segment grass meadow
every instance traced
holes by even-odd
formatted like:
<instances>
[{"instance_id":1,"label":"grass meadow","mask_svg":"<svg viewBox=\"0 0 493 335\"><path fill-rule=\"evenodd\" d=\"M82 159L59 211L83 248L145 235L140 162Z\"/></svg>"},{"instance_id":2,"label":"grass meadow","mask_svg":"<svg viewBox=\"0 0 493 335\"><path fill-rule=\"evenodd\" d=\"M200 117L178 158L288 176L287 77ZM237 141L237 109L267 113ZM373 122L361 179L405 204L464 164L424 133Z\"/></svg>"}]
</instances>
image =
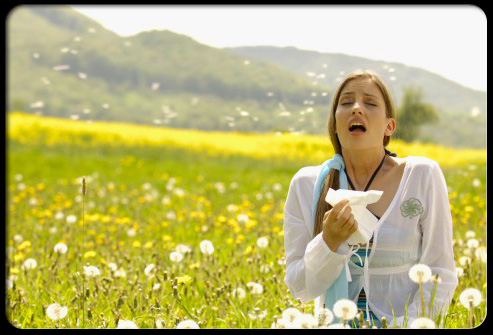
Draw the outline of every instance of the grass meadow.
<instances>
[{"instance_id":1,"label":"grass meadow","mask_svg":"<svg viewBox=\"0 0 493 335\"><path fill-rule=\"evenodd\" d=\"M7 160L6 315L11 324L20 328L116 328L121 320L128 320L140 328L175 328L186 319L195 321L200 328L270 328L287 308L294 307L305 313L313 313L313 303L302 304L291 297L284 282L283 208L291 178L303 166L320 164L332 156L329 139L312 136L223 134L118 124L90 123L46 118L16 113L8 113ZM454 254L460 282L444 321L444 328L467 328L471 326L468 310L459 303L459 294L467 288L477 288L482 294L482 301L474 310L473 326L479 325L486 315L486 150L457 150L430 145L407 144L394 141L389 148L401 157L409 155L427 156L439 162L448 184L454 227ZM49 317L48 306L55 303L67 307L66 315L58 320ZM86 183L85 194L81 193L83 175Z\"/></svg>"}]
</instances>

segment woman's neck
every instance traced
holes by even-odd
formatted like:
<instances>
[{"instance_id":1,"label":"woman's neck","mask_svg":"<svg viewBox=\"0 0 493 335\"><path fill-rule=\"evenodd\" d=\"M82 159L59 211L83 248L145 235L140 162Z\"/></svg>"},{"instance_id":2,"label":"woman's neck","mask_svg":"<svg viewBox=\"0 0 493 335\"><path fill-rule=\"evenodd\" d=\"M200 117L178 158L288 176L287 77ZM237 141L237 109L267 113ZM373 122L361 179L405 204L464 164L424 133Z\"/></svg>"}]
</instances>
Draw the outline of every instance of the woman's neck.
<instances>
[{"instance_id":1,"label":"woman's neck","mask_svg":"<svg viewBox=\"0 0 493 335\"><path fill-rule=\"evenodd\" d=\"M385 154L384 146L373 149L367 149L358 151L342 149L342 153L347 173L354 186L357 190L363 190L369 181L371 177L381 162Z\"/></svg>"}]
</instances>

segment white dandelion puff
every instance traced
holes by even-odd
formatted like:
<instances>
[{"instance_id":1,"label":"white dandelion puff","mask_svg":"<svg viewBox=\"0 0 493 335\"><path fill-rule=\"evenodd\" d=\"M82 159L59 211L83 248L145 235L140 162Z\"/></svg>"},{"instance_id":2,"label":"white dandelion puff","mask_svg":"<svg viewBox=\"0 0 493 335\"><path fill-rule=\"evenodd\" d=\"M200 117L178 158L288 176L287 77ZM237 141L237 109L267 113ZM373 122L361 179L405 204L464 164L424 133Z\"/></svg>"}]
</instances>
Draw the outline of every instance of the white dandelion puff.
<instances>
[{"instance_id":1,"label":"white dandelion puff","mask_svg":"<svg viewBox=\"0 0 493 335\"><path fill-rule=\"evenodd\" d=\"M178 251L175 251L170 254L170 259L172 262L179 263L183 258L183 254Z\"/></svg>"},{"instance_id":2,"label":"white dandelion puff","mask_svg":"<svg viewBox=\"0 0 493 335\"><path fill-rule=\"evenodd\" d=\"M74 215L69 215L66 217L66 221L68 224L72 224L76 222L77 221L77 217Z\"/></svg>"},{"instance_id":3,"label":"white dandelion puff","mask_svg":"<svg viewBox=\"0 0 493 335\"><path fill-rule=\"evenodd\" d=\"M271 326L272 329L284 329L288 328L290 324L284 319L280 319L275 322L272 323Z\"/></svg>"},{"instance_id":4,"label":"white dandelion puff","mask_svg":"<svg viewBox=\"0 0 493 335\"><path fill-rule=\"evenodd\" d=\"M478 247L475 251L475 257L484 263L487 263L487 255L486 248L482 246L480 247Z\"/></svg>"},{"instance_id":5,"label":"white dandelion puff","mask_svg":"<svg viewBox=\"0 0 493 335\"><path fill-rule=\"evenodd\" d=\"M161 285L160 283L155 283L152 289L154 291L156 291L160 289Z\"/></svg>"},{"instance_id":6,"label":"white dandelion puff","mask_svg":"<svg viewBox=\"0 0 493 335\"><path fill-rule=\"evenodd\" d=\"M145 275L147 276L151 276L153 271L155 268L156 267L154 263L153 265L152 263L148 265L147 265L144 271Z\"/></svg>"},{"instance_id":7,"label":"white dandelion puff","mask_svg":"<svg viewBox=\"0 0 493 335\"><path fill-rule=\"evenodd\" d=\"M275 183L273 186L274 191L280 191L282 189L282 185L279 183Z\"/></svg>"},{"instance_id":8,"label":"white dandelion puff","mask_svg":"<svg viewBox=\"0 0 493 335\"><path fill-rule=\"evenodd\" d=\"M435 329L435 325L434 321L428 318L424 317L420 318L415 319L412 323L411 323L409 328L414 329L419 329L423 328L430 329Z\"/></svg>"},{"instance_id":9,"label":"white dandelion puff","mask_svg":"<svg viewBox=\"0 0 493 335\"><path fill-rule=\"evenodd\" d=\"M124 278L126 277L126 273L125 270L121 269L119 269L115 271L114 274L115 277Z\"/></svg>"},{"instance_id":10,"label":"white dandelion puff","mask_svg":"<svg viewBox=\"0 0 493 335\"><path fill-rule=\"evenodd\" d=\"M63 243L59 243L54 246L54 252L58 254L65 254L67 251L67 245Z\"/></svg>"},{"instance_id":11,"label":"white dandelion puff","mask_svg":"<svg viewBox=\"0 0 493 335\"><path fill-rule=\"evenodd\" d=\"M327 308L323 308L318 311L317 316L318 325L321 325L326 326L330 324L334 320L334 316L332 312L328 309Z\"/></svg>"},{"instance_id":12,"label":"white dandelion puff","mask_svg":"<svg viewBox=\"0 0 493 335\"><path fill-rule=\"evenodd\" d=\"M113 272L117 270L118 268L116 263L111 262L107 264L109 265L108 266Z\"/></svg>"},{"instance_id":13,"label":"white dandelion puff","mask_svg":"<svg viewBox=\"0 0 493 335\"><path fill-rule=\"evenodd\" d=\"M478 188L479 187L481 186L481 181L477 178L475 178L472 183L474 187Z\"/></svg>"},{"instance_id":14,"label":"white dandelion puff","mask_svg":"<svg viewBox=\"0 0 493 335\"><path fill-rule=\"evenodd\" d=\"M473 238L469 239L466 243L468 248L473 249L475 249L479 247L479 241L476 239Z\"/></svg>"},{"instance_id":15,"label":"white dandelion puff","mask_svg":"<svg viewBox=\"0 0 493 335\"><path fill-rule=\"evenodd\" d=\"M457 277L462 277L464 274L464 272L463 268L459 267L456 267L455 270Z\"/></svg>"},{"instance_id":16,"label":"white dandelion puff","mask_svg":"<svg viewBox=\"0 0 493 335\"><path fill-rule=\"evenodd\" d=\"M263 293L263 287L261 284L253 282L249 282L245 285L251 290L249 291L253 294L259 294Z\"/></svg>"},{"instance_id":17,"label":"white dandelion puff","mask_svg":"<svg viewBox=\"0 0 493 335\"><path fill-rule=\"evenodd\" d=\"M265 237L260 237L257 241L257 246L262 249L267 247L269 243L267 238Z\"/></svg>"},{"instance_id":18,"label":"white dandelion puff","mask_svg":"<svg viewBox=\"0 0 493 335\"><path fill-rule=\"evenodd\" d=\"M299 318L302 314L299 310L293 307L289 308L288 308L282 312L282 319L283 319L289 323L291 324L295 322L297 318Z\"/></svg>"},{"instance_id":19,"label":"white dandelion puff","mask_svg":"<svg viewBox=\"0 0 493 335\"><path fill-rule=\"evenodd\" d=\"M192 248L190 246L183 244L178 244L177 246L176 244L175 250L183 254L190 253L192 252Z\"/></svg>"},{"instance_id":20,"label":"white dandelion puff","mask_svg":"<svg viewBox=\"0 0 493 335\"><path fill-rule=\"evenodd\" d=\"M46 310L46 315L51 319L56 321L62 319L67 315L68 309L66 306L62 306L58 303L54 303L54 304L49 305Z\"/></svg>"},{"instance_id":21,"label":"white dandelion puff","mask_svg":"<svg viewBox=\"0 0 493 335\"><path fill-rule=\"evenodd\" d=\"M234 289L233 288L232 294L234 298L243 299L246 297L246 292L243 288L239 287Z\"/></svg>"},{"instance_id":22,"label":"white dandelion puff","mask_svg":"<svg viewBox=\"0 0 493 335\"><path fill-rule=\"evenodd\" d=\"M127 236L132 237L133 237L137 234L136 233L135 229L129 229L127 232Z\"/></svg>"},{"instance_id":23,"label":"white dandelion puff","mask_svg":"<svg viewBox=\"0 0 493 335\"><path fill-rule=\"evenodd\" d=\"M200 328L196 322L192 320L183 320L185 321L181 321L176 327L176 329L198 329Z\"/></svg>"},{"instance_id":24,"label":"white dandelion puff","mask_svg":"<svg viewBox=\"0 0 493 335\"><path fill-rule=\"evenodd\" d=\"M468 264L470 265L472 260L471 259L471 258L467 256L464 256L459 259L459 261L460 265L465 266Z\"/></svg>"},{"instance_id":25,"label":"white dandelion puff","mask_svg":"<svg viewBox=\"0 0 493 335\"><path fill-rule=\"evenodd\" d=\"M132 321L130 320L119 320L117 327L117 329L138 329L137 325Z\"/></svg>"},{"instance_id":26,"label":"white dandelion puff","mask_svg":"<svg viewBox=\"0 0 493 335\"><path fill-rule=\"evenodd\" d=\"M469 239L471 238L475 238L476 234L474 231L467 231L465 235L465 237Z\"/></svg>"},{"instance_id":27,"label":"white dandelion puff","mask_svg":"<svg viewBox=\"0 0 493 335\"><path fill-rule=\"evenodd\" d=\"M94 266L84 266L84 274L89 277L95 277L99 275L100 275L100 271L99 271L98 267Z\"/></svg>"},{"instance_id":28,"label":"white dandelion puff","mask_svg":"<svg viewBox=\"0 0 493 335\"><path fill-rule=\"evenodd\" d=\"M340 299L334 304L333 309L333 313L339 318L345 320L353 320L357 313L357 308L356 304L352 301L348 299Z\"/></svg>"},{"instance_id":29,"label":"white dandelion puff","mask_svg":"<svg viewBox=\"0 0 493 335\"><path fill-rule=\"evenodd\" d=\"M23 241L23 239L22 235L18 234L17 234L13 236L13 240L17 243L22 243Z\"/></svg>"},{"instance_id":30,"label":"white dandelion puff","mask_svg":"<svg viewBox=\"0 0 493 335\"><path fill-rule=\"evenodd\" d=\"M37 262L36 260L32 258L29 258L25 260L22 267L24 268L22 269L30 270L35 269L37 266Z\"/></svg>"},{"instance_id":31,"label":"white dandelion puff","mask_svg":"<svg viewBox=\"0 0 493 335\"><path fill-rule=\"evenodd\" d=\"M237 217L237 221L240 223L244 223L248 222L249 218L248 215L244 214L238 214Z\"/></svg>"},{"instance_id":32,"label":"white dandelion puff","mask_svg":"<svg viewBox=\"0 0 493 335\"><path fill-rule=\"evenodd\" d=\"M432 273L430 267L425 264L415 264L409 271L409 276L413 282L418 283L423 283L427 282L431 279Z\"/></svg>"},{"instance_id":33,"label":"white dandelion puff","mask_svg":"<svg viewBox=\"0 0 493 335\"><path fill-rule=\"evenodd\" d=\"M470 303L472 302L472 307L476 307L481 303L482 299L482 295L480 291L474 288L467 288L460 294L459 299L460 303L467 309L471 308L470 307Z\"/></svg>"},{"instance_id":34,"label":"white dandelion puff","mask_svg":"<svg viewBox=\"0 0 493 335\"><path fill-rule=\"evenodd\" d=\"M206 255L210 255L213 254L214 250L214 247L212 242L208 240L205 240L201 241L199 246L202 253L202 254Z\"/></svg>"},{"instance_id":35,"label":"white dandelion puff","mask_svg":"<svg viewBox=\"0 0 493 335\"><path fill-rule=\"evenodd\" d=\"M310 314L302 314L298 319L297 321L299 329L300 328L305 329L309 328L313 328L317 325L316 323L316 319Z\"/></svg>"}]
</instances>

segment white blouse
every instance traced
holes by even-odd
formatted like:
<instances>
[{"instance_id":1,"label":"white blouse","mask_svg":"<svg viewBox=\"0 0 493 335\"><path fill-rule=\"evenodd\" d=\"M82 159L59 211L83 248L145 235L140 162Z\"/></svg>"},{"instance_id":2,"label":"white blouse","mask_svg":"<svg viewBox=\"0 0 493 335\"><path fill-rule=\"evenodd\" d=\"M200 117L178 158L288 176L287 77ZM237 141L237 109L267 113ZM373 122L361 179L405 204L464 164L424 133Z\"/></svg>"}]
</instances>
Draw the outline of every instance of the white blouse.
<instances>
[{"instance_id":1,"label":"white blouse","mask_svg":"<svg viewBox=\"0 0 493 335\"><path fill-rule=\"evenodd\" d=\"M374 235L372 250L368 257L369 271L369 283L365 283L362 269L349 262L352 280L349 284L349 300L357 301L359 293L364 286L370 308L379 319L385 316L390 327L403 325L406 301L408 325L416 318L421 309L419 286L410 279L408 272L413 265L419 263L426 264L431 268L433 275L438 274L441 281L437 287L433 304L434 314L446 311L458 284L453 255L452 236L452 220L445 178L437 162L426 157L409 156L397 191L390 205L378 222ZM350 249L344 242L336 252L331 251L322 238L322 232L313 238L311 229L313 188L322 165L302 167L292 178L284 208L284 229L286 268L285 282L294 298L306 303L315 299L315 314L323 305L326 291L339 275L350 255ZM423 285L424 299L427 312L434 284L430 281Z\"/></svg>"}]
</instances>

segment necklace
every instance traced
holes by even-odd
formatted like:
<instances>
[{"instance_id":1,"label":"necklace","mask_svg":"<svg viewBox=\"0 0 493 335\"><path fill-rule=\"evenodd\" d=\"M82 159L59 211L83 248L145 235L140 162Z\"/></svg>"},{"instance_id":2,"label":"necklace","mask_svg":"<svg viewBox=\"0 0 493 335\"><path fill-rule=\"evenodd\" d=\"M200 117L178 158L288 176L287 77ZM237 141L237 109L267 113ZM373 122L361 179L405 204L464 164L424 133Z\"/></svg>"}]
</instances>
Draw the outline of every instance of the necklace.
<instances>
[{"instance_id":1,"label":"necklace","mask_svg":"<svg viewBox=\"0 0 493 335\"><path fill-rule=\"evenodd\" d=\"M385 160L386 154L384 154L384 156L379 165L373 174L369 181L364 190L366 192L368 189L371 183L378 172L383 164L384 160ZM346 168L344 168L348 181L352 189L355 190L355 188L346 170Z\"/></svg>"}]
</instances>

